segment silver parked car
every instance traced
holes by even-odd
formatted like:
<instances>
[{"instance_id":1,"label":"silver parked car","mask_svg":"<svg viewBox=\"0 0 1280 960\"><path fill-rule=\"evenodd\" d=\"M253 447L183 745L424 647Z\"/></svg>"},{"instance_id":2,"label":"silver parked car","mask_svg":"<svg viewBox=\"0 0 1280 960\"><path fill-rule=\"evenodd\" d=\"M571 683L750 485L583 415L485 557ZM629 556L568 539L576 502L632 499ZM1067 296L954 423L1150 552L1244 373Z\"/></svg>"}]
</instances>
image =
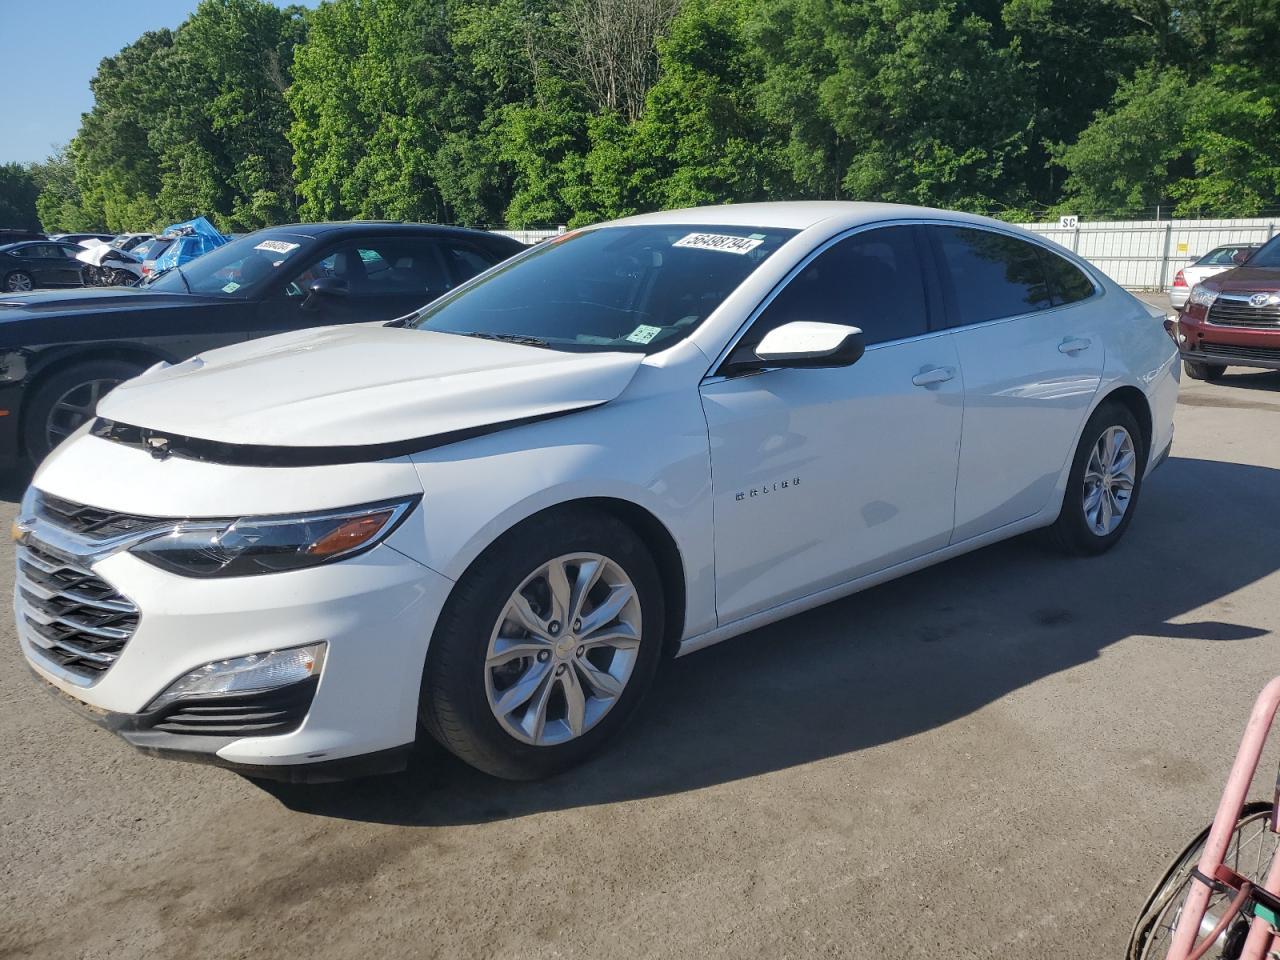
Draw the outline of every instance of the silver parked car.
<instances>
[{"instance_id":1,"label":"silver parked car","mask_svg":"<svg viewBox=\"0 0 1280 960\"><path fill-rule=\"evenodd\" d=\"M1180 310L1185 306L1191 290L1195 285L1210 277L1244 263L1253 252L1259 248L1257 244L1230 244L1217 247L1180 269L1173 280L1169 292L1171 307Z\"/></svg>"}]
</instances>

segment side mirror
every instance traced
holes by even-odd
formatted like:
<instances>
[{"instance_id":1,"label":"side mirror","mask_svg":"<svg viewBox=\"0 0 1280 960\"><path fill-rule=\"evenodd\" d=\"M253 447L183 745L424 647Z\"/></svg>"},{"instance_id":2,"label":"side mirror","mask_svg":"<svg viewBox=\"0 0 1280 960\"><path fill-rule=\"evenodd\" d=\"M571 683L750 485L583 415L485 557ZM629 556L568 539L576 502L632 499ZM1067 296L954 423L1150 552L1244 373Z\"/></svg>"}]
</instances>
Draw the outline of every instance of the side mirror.
<instances>
[{"instance_id":1,"label":"side mirror","mask_svg":"<svg viewBox=\"0 0 1280 960\"><path fill-rule=\"evenodd\" d=\"M305 288L307 293L303 306L310 309L317 309L320 305L320 301L326 298L345 298L349 292L347 281L332 277L323 277L314 280L307 284Z\"/></svg>"},{"instance_id":2,"label":"side mirror","mask_svg":"<svg viewBox=\"0 0 1280 960\"><path fill-rule=\"evenodd\" d=\"M794 367L827 368L848 366L858 361L864 353L865 341L863 331L856 326L810 321L794 321L782 325L768 332L755 349L755 355L763 365L774 367Z\"/></svg>"}]
</instances>

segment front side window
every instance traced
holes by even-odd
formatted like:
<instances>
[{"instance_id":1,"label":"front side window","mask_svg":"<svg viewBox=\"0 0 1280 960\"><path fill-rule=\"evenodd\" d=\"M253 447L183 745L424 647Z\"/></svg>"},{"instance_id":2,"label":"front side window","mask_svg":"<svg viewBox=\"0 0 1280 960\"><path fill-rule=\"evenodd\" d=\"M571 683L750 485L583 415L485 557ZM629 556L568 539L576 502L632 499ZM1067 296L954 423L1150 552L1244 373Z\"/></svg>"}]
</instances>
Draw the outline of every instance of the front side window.
<instances>
[{"instance_id":1,"label":"front side window","mask_svg":"<svg viewBox=\"0 0 1280 960\"><path fill-rule=\"evenodd\" d=\"M421 295L423 302L439 297L451 287L450 279L438 244L435 240L412 238L389 238L385 239L364 239L344 244L306 267L284 286L284 296L292 298L305 297L307 285L317 279L330 278L344 282L350 295L356 297L374 297L382 295Z\"/></svg>"},{"instance_id":2,"label":"front side window","mask_svg":"<svg viewBox=\"0 0 1280 960\"><path fill-rule=\"evenodd\" d=\"M1247 265L1251 267L1280 267L1280 236L1277 236L1258 249L1250 258Z\"/></svg>"},{"instance_id":3,"label":"front side window","mask_svg":"<svg viewBox=\"0 0 1280 960\"><path fill-rule=\"evenodd\" d=\"M966 325L1021 315L1050 307L1053 303L1042 260L1037 246L1014 237L982 229L958 227L929 227L938 241L944 269L952 284L958 325Z\"/></svg>"},{"instance_id":4,"label":"front side window","mask_svg":"<svg viewBox=\"0 0 1280 960\"><path fill-rule=\"evenodd\" d=\"M710 225L634 225L576 231L542 243L527 254L503 264L468 287L425 308L409 326L425 330L523 341L567 351L619 351L656 353L687 337L714 309L796 231L771 228Z\"/></svg>"},{"instance_id":5,"label":"front side window","mask_svg":"<svg viewBox=\"0 0 1280 960\"><path fill-rule=\"evenodd\" d=\"M760 315L734 352L736 357L745 347L753 349L768 331L791 321L815 321L856 326L863 330L867 345L921 335L929 329L922 267L912 226L874 229L844 238L818 255L789 280Z\"/></svg>"}]
</instances>

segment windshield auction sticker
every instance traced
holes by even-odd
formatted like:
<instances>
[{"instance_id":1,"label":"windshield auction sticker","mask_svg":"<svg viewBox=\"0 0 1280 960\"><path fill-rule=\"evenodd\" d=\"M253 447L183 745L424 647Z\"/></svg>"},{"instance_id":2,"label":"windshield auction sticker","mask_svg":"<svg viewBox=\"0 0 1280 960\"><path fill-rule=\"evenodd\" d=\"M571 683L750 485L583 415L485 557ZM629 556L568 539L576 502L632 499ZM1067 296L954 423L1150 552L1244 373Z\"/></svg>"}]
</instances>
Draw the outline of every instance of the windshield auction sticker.
<instances>
[{"instance_id":1,"label":"windshield auction sticker","mask_svg":"<svg viewBox=\"0 0 1280 960\"><path fill-rule=\"evenodd\" d=\"M641 344L646 344L652 341L662 331L662 327L641 324L630 333L625 339L630 342Z\"/></svg>"},{"instance_id":2,"label":"windshield auction sticker","mask_svg":"<svg viewBox=\"0 0 1280 960\"><path fill-rule=\"evenodd\" d=\"M286 255L298 248L301 244L272 240L266 240L255 245L254 249L261 250Z\"/></svg>"},{"instance_id":3,"label":"windshield auction sticker","mask_svg":"<svg viewBox=\"0 0 1280 960\"><path fill-rule=\"evenodd\" d=\"M693 248L723 252L740 255L746 254L761 244L764 240L744 237L703 233L690 233L674 243L673 247Z\"/></svg>"}]
</instances>

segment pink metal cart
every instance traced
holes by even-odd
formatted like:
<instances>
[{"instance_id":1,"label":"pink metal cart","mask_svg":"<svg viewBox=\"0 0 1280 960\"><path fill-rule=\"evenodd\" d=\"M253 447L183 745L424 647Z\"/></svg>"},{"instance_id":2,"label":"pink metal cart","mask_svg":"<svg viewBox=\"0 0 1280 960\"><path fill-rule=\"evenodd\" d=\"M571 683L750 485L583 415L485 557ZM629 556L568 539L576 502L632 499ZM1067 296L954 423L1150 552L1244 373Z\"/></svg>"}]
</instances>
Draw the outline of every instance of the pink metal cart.
<instances>
[{"instance_id":1,"label":"pink metal cart","mask_svg":"<svg viewBox=\"0 0 1280 960\"><path fill-rule=\"evenodd\" d=\"M1154 890L1134 927L1127 960L1266 960L1280 955L1280 856L1280 782L1274 801L1245 801L1280 702L1280 676L1266 685L1255 704L1213 822L1183 851Z\"/></svg>"}]
</instances>

